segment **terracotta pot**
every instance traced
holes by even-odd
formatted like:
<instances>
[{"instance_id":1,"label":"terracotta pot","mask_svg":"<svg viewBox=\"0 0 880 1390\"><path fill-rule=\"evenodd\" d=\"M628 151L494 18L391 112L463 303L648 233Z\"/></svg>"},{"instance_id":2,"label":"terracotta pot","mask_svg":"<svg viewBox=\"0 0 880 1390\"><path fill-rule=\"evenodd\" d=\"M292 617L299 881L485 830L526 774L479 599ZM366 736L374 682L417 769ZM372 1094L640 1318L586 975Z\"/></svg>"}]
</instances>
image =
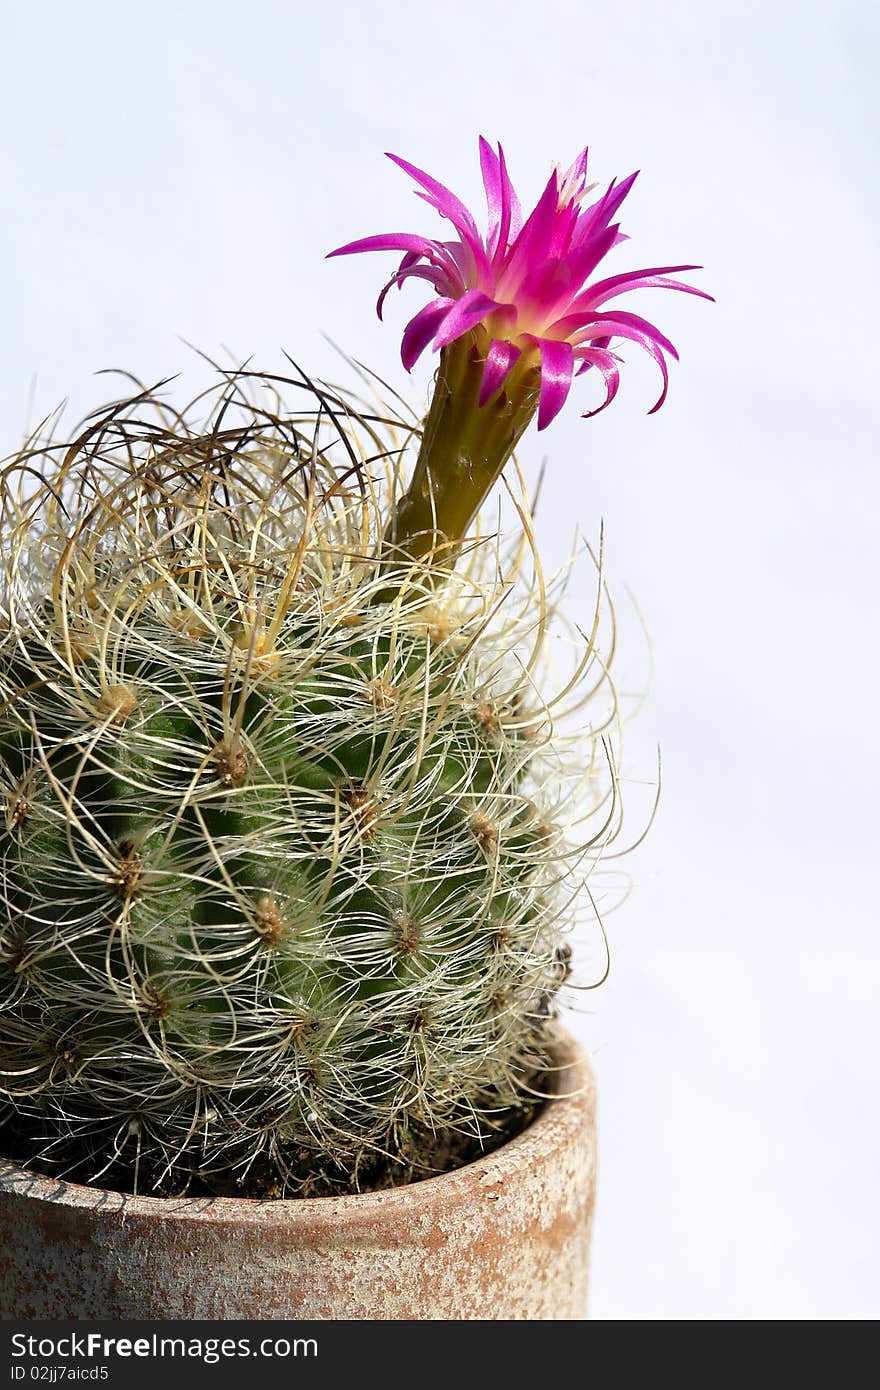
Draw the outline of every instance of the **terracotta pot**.
<instances>
[{"instance_id":1,"label":"terracotta pot","mask_svg":"<svg viewBox=\"0 0 880 1390\"><path fill-rule=\"evenodd\" d=\"M595 1086L586 1055L563 1033L558 1044L557 1094L524 1133L491 1155L449 1174L390 1191L347 1197L265 1202L240 1199L176 1200L129 1196L50 1180L0 1160L0 1314L3 1318L84 1319L581 1319L586 1316L589 1243L595 1184Z\"/></svg>"}]
</instances>

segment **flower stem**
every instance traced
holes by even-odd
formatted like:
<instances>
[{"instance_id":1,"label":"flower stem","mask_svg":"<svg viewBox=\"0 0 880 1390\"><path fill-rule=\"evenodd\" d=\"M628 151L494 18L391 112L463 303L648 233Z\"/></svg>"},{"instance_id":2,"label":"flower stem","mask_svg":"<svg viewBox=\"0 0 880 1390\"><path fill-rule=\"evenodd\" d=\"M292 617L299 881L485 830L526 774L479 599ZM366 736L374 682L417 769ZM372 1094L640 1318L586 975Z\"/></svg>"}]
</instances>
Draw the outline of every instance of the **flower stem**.
<instances>
[{"instance_id":1,"label":"flower stem","mask_svg":"<svg viewBox=\"0 0 880 1390\"><path fill-rule=\"evenodd\" d=\"M481 408L478 403L488 338L479 330L443 348L434 393L424 425L420 449L410 484L395 506L383 539L382 562L383 572L410 571L414 561L420 562L429 573L447 573L453 567L467 531L537 409L540 381L540 366L536 354L522 354L500 390ZM395 596L403 576L376 596L383 601Z\"/></svg>"}]
</instances>

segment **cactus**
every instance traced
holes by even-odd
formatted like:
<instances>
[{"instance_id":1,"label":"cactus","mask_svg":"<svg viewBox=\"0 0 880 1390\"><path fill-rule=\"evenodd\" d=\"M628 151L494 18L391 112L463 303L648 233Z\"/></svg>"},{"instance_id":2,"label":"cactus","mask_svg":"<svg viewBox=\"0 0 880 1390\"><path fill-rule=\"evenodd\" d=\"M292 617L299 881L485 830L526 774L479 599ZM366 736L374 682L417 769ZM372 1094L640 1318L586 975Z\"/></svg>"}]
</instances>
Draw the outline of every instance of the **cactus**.
<instances>
[{"instance_id":1,"label":"cactus","mask_svg":"<svg viewBox=\"0 0 880 1390\"><path fill-rule=\"evenodd\" d=\"M511 1132L540 1100L548 1061L546 1021L568 969L567 926L592 854L617 825L617 799L603 778L602 729L581 734L577 769L538 679L549 609L539 568L526 566L527 546L506 563L490 538L477 541L455 570L440 577L415 564L392 593L374 555L413 426L301 380L288 384L306 403L293 409L242 373L182 414L148 391L90 418L69 444L34 440L4 469L0 614L0 771L6 815L0 828L0 1108L6 1149L63 1175L164 1194L227 1191L289 1196L404 1181L441 1168ZM560 829L593 811L600 824L573 846ZM582 661L606 676L591 640Z\"/></svg>"},{"instance_id":2,"label":"cactus","mask_svg":"<svg viewBox=\"0 0 880 1390\"><path fill-rule=\"evenodd\" d=\"M296 1195L398 1183L452 1166L523 1125L546 1092L553 1001L569 970L566 935L588 874L622 826L613 737L619 709L607 666L615 643L599 655L604 582L577 660L551 694L544 652L555 601L535 554L527 504L514 494L522 535L511 558L478 529L478 512L531 421L549 427L585 371L605 384L604 410L619 390L618 340L643 348L660 369L665 400L672 344L650 321L615 306L617 296L650 287L709 297L661 266L590 279L621 236L615 217L635 177L613 183L591 204L585 149L565 173L555 168L533 212L523 220L502 151L480 142L489 224L484 236L463 203L433 177L393 155L455 233L453 241L396 232L367 237L330 253L404 252L377 303L412 278L436 292L404 329L400 354L408 371L431 342L441 358L424 427L299 378L286 384L305 404L285 406L281 381L237 372L183 413L145 389L89 419L70 443L34 439L3 470L0 589L0 772L6 813L0 829L0 1117L4 1148L54 1171L132 1190ZM580 713L575 746L562 732L566 704ZM595 695L604 703L597 719L583 713Z\"/></svg>"}]
</instances>

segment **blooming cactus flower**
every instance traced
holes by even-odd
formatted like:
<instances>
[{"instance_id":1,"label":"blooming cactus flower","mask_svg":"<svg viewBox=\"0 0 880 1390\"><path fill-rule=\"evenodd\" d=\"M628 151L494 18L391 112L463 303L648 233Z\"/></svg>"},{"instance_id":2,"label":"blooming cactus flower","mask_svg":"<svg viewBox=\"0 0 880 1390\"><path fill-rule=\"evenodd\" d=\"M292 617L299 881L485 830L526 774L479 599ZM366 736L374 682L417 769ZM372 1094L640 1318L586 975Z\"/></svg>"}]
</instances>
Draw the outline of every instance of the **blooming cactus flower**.
<instances>
[{"instance_id":1,"label":"blooming cactus flower","mask_svg":"<svg viewBox=\"0 0 880 1390\"><path fill-rule=\"evenodd\" d=\"M614 304L621 294L647 287L672 289L712 298L673 275L699 266L662 266L591 279L607 253L624 238L615 217L636 176L613 183L591 203L585 149L564 174L555 168L532 212L524 220L500 144L496 151L481 137L480 157L488 211L488 230L483 237L473 216L454 194L428 174L395 155L388 156L417 182L419 194L452 226L455 236L448 241L402 232L373 235L338 247L330 256L392 250L404 256L378 298L379 317L390 289L417 278L431 286L436 295L406 324L400 353L408 371L430 344L440 355L440 365L411 481L395 505L383 542L383 570L417 562L428 567L453 563L473 518L536 413L539 430L546 428L566 402L574 376L595 368L604 379L605 397L599 411L613 401L619 386L619 357L611 349L616 339L631 341L649 353L660 369L664 386L654 411L664 402L667 386L667 356L678 356L671 342L651 322Z\"/></svg>"},{"instance_id":2,"label":"blooming cactus flower","mask_svg":"<svg viewBox=\"0 0 880 1390\"><path fill-rule=\"evenodd\" d=\"M671 275L700 267L685 265L645 268L590 281L608 252L625 238L614 220L637 175L613 182L601 196L587 204L588 195L597 185L587 183L587 149L583 150L565 173L554 169L534 209L524 221L500 143L496 152L481 136L480 157L488 211L488 229L484 238L466 206L435 178L395 155L388 156L419 184L419 195L451 223L457 236L447 241L402 232L374 235L340 246L330 256L373 251L403 251L402 261L380 295L377 307L380 317L388 290L413 278L428 282L437 295L410 320L403 334L401 356L408 371L430 343L436 351L469 336L481 349L483 364L478 406L484 407L503 387L516 364L526 358L540 365L538 430L546 428L566 402L574 375L595 367L605 380L605 397L599 411L612 402L619 387L619 358L609 348L614 339L630 340L648 352L660 369L664 387L652 410L662 406L668 383L666 356L678 357L672 342L655 326L639 315L611 306L620 295L645 287L674 289L706 298L712 297Z\"/></svg>"}]
</instances>

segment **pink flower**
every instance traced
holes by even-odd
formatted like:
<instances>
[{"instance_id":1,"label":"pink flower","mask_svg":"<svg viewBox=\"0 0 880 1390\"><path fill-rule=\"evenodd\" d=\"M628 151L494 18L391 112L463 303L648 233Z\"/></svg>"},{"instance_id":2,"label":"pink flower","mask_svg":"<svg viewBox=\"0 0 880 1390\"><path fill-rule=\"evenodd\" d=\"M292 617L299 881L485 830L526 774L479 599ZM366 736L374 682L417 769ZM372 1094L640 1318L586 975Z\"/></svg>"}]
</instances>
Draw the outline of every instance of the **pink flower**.
<instances>
[{"instance_id":1,"label":"pink flower","mask_svg":"<svg viewBox=\"0 0 880 1390\"><path fill-rule=\"evenodd\" d=\"M401 356L408 372L430 343L436 352L470 334L485 355L479 401L481 407L497 394L520 357L540 362L539 430L549 425L566 401L574 377L595 366L605 380L605 398L599 411L612 402L619 388L619 357L609 349L615 339L631 340L650 354L660 369L664 387L652 411L663 405L668 385L666 354L678 358L674 346L655 326L637 314L608 306L622 294L646 287L673 289L711 299L711 295L669 276L701 267L682 265L634 270L589 282L608 252L625 238L614 219L637 175L612 183L596 201L583 206L595 185L587 185L587 150L583 151L564 175L555 168L537 204L524 222L500 144L496 153L481 136L480 157L488 210L488 232L483 238L471 213L454 194L427 174L393 154L388 156L421 186L417 193L451 223L457 235L448 242L405 233L382 234L351 242L331 252L331 256L383 250L403 251L403 260L380 294L377 308L380 318L388 289L409 279L425 280L437 295L410 320L403 334Z\"/></svg>"}]
</instances>

